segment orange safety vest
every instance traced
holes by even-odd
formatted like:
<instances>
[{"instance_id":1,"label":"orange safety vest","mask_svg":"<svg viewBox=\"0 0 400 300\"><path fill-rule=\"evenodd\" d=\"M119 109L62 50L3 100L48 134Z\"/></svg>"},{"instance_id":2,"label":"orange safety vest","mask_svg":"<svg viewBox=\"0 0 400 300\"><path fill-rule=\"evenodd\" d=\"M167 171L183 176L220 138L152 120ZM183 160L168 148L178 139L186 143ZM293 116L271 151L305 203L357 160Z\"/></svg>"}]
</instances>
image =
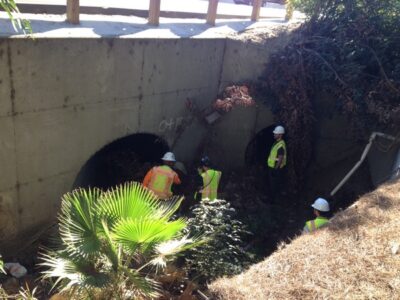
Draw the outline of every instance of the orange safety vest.
<instances>
[{"instance_id":1,"label":"orange safety vest","mask_svg":"<svg viewBox=\"0 0 400 300\"><path fill-rule=\"evenodd\" d=\"M152 169L152 176L148 185L148 188L154 192L158 197L162 199L166 199L172 196L171 188L173 183L174 178L176 174L170 167L166 166L159 166Z\"/></svg>"}]
</instances>

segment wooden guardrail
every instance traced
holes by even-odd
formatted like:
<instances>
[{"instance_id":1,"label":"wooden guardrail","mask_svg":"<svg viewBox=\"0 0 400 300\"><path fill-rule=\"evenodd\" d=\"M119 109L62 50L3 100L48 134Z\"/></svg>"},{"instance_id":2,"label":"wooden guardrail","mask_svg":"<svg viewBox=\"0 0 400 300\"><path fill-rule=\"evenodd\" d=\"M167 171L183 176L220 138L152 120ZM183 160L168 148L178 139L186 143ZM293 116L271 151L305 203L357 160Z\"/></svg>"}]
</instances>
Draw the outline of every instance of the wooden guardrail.
<instances>
[{"instance_id":1,"label":"wooden guardrail","mask_svg":"<svg viewBox=\"0 0 400 300\"><path fill-rule=\"evenodd\" d=\"M72 24L79 24L80 20L79 19L80 12L79 7L79 0L67 0L67 9L66 13L67 17L67 21Z\"/></svg>"},{"instance_id":2,"label":"wooden guardrail","mask_svg":"<svg viewBox=\"0 0 400 300\"><path fill-rule=\"evenodd\" d=\"M79 0L67 0L67 22L74 24L79 24L80 19L79 14L80 14L79 5ZM148 24L155 25L159 25L160 11L161 4L161 0L150 0L150 3L148 13ZM206 18L206 22L214 27L216 22L218 4L219 0L209 0L208 9ZM251 21L256 21L259 19L260 9L262 5L262 0L253 0L253 8L251 16Z\"/></svg>"}]
</instances>

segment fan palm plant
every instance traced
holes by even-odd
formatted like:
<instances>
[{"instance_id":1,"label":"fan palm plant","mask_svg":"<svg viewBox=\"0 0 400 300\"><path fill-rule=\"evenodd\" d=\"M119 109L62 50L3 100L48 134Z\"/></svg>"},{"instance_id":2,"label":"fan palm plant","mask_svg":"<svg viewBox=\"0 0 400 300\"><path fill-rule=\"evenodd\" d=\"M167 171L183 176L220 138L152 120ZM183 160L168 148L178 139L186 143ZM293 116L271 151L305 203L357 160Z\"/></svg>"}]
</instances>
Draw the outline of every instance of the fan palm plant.
<instances>
[{"instance_id":1,"label":"fan palm plant","mask_svg":"<svg viewBox=\"0 0 400 300\"><path fill-rule=\"evenodd\" d=\"M2 259L2 257L0 254L0 273L3 272L1 273L6 273L4 269L4 263Z\"/></svg>"},{"instance_id":2,"label":"fan palm plant","mask_svg":"<svg viewBox=\"0 0 400 300\"><path fill-rule=\"evenodd\" d=\"M181 218L171 220L172 216L179 207L183 198L174 198L169 201L161 201L151 192L138 183L130 182L104 192L98 189L79 189L63 196L61 211L59 219L61 246L58 250L47 251L42 256L42 265L46 267L43 278L55 278L55 286L59 286L63 292L69 292L72 297L78 299L133 299L158 296L159 285L151 278L159 269L165 267L167 260L174 257L179 253L200 243L200 238L190 239L183 235L182 231L186 226L185 220Z\"/></svg>"}]
</instances>

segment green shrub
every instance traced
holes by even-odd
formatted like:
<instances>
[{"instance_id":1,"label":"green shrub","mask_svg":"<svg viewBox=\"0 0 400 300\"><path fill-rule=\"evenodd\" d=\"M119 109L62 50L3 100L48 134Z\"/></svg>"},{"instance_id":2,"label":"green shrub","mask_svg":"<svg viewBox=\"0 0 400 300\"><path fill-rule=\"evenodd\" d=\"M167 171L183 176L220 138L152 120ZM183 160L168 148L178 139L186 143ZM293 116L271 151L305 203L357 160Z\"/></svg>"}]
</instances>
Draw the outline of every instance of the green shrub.
<instances>
[{"instance_id":1,"label":"green shrub","mask_svg":"<svg viewBox=\"0 0 400 300\"><path fill-rule=\"evenodd\" d=\"M236 212L226 200L215 200L213 201L202 201L192 209L193 216L187 220L187 228L191 233L204 235L209 240L194 250L189 250L185 257L187 265L189 269L189 273L192 278L196 278L201 282L211 280L221 276L237 274L252 262L252 256L243 249L244 244L243 238L251 234L241 222L235 219Z\"/></svg>"}]
</instances>

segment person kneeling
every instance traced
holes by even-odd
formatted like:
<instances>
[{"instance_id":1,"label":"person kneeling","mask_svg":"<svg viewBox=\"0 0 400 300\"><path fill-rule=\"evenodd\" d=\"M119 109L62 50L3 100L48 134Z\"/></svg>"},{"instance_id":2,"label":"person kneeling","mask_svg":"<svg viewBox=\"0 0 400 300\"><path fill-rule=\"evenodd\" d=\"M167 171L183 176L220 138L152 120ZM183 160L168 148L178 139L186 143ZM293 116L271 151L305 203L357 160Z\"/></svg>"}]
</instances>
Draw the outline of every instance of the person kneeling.
<instances>
[{"instance_id":1,"label":"person kneeling","mask_svg":"<svg viewBox=\"0 0 400 300\"><path fill-rule=\"evenodd\" d=\"M307 233L312 232L326 225L329 221L327 217L327 213L331 210L330 209L328 201L322 198L317 198L313 204L310 206L314 208L314 214L316 217L316 219L308 221L306 223L303 229L303 233Z\"/></svg>"}]
</instances>

